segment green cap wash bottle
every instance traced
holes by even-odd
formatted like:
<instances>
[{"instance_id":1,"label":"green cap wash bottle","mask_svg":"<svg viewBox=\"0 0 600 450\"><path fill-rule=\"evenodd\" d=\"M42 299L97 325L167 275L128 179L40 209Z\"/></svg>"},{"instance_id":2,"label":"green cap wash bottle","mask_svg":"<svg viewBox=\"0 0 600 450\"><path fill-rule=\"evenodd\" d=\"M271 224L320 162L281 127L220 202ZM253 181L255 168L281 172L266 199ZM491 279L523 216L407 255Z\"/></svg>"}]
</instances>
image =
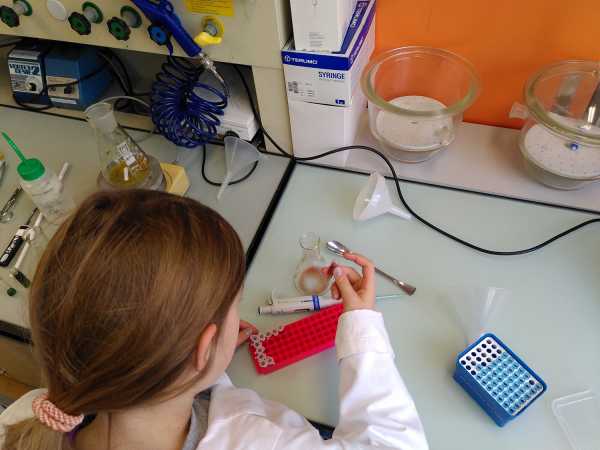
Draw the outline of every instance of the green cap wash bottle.
<instances>
[{"instance_id":1,"label":"green cap wash bottle","mask_svg":"<svg viewBox=\"0 0 600 450\"><path fill-rule=\"evenodd\" d=\"M15 152L21 161L17 168L20 179L21 186L28 195L47 221L53 224L60 224L74 208L74 203L72 199L66 195L62 188L62 184L55 173L44 166L40 160L33 158L26 158L13 141L5 133L1 133L10 146Z\"/></svg>"}]
</instances>

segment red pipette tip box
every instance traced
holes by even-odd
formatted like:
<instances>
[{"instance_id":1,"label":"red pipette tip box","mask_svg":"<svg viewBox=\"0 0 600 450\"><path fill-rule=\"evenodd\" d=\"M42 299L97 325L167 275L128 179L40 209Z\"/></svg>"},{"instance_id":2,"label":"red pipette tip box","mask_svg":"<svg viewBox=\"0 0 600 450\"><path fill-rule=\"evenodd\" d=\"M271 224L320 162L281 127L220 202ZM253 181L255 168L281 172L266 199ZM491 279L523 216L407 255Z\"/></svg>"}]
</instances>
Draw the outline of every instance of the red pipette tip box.
<instances>
[{"instance_id":1,"label":"red pipette tip box","mask_svg":"<svg viewBox=\"0 0 600 450\"><path fill-rule=\"evenodd\" d=\"M265 375L321 352L334 346L338 320L343 311L343 306L339 304L322 310L302 319L274 329L265 333L250 335L249 350L257 372Z\"/></svg>"}]
</instances>

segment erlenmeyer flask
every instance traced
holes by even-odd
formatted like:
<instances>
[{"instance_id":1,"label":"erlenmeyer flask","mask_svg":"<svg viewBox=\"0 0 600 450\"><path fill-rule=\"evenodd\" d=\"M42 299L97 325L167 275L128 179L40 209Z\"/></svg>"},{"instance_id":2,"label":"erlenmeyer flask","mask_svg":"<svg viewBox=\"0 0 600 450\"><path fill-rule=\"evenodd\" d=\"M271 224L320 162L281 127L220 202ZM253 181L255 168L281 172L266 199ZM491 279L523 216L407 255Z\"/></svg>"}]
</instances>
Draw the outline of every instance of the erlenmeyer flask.
<instances>
[{"instance_id":1,"label":"erlenmeyer flask","mask_svg":"<svg viewBox=\"0 0 600 450\"><path fill-rule=\"evenodd\" d=\"M322 271L331 265L320 253L320 239L313 231L302 235L299 242L302 249L302 258L296 269L294 280L296 287L301 294L308 295L320 295L327 291L330 285L331 277Z\"/></svg>"},{"instance_id":2,"label":"erlenmeyer flask","mask_svg":"<svg viewBox=\"0 0 600 450\"><path fill-rule=\"evenodd\" d=\"M85 111L88 122L95 131L101 167L101 176L98 181L100 186L118 189L142 188L149 189L161 189L163 185L163 174L158 161L145 153L133 139L117 122L112 105L106 102L100 102L91 106Z\"/></svg>"}]
</instances>

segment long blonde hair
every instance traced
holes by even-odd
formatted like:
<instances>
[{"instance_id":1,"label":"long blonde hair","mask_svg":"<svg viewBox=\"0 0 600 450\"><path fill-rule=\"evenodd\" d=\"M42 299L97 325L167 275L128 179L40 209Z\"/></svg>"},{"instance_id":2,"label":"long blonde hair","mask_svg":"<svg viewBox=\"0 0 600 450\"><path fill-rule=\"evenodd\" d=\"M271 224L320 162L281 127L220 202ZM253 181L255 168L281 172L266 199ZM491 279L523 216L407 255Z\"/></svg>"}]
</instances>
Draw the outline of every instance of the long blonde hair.
<instances>
[{"instance_id":1,"label":"long blonde hair","mask_svg":"<svg viewBox=\"0 0 600 450\"><path fill-rule=\"evenodd\" d=\"M33 344L48 388L49 400L66 413L74 415L120 410L149 401L156 401L176 394L190 385L177 386L176 382L188 367L201 332L211 322L220 328L226 315L242 285L245 271L244 251L236 232L219 214L192 200L152 191L132 190L123 192L99 192L87 199L53 237L39 263L30 292L30 316ZM33 418L6 428L4 449L9 450L62 450L70 447L64 435L53 431Z\"/></svg>"}]
</instances>

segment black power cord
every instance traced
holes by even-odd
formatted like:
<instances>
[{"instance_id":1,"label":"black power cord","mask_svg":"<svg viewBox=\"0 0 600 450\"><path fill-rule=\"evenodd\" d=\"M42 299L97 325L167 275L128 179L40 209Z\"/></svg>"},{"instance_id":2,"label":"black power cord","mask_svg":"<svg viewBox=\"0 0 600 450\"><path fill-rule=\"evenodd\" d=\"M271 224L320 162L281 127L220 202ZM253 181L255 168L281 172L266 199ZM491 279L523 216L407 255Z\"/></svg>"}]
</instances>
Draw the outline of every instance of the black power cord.
<instances>
[{"instance_id":1,"label":"black power cord","mask_svg":"<svg viewBox=\"0 0 600 450\"><path fill-rule=\"evenodd\" d=\"M222 183L216 182L211 180L207 177L205 168L206 164L206 154L207 152L206 145L202 145L202 154L201 175L205 182L212 186L216 186L218 187L222 186ZM229 186L238 184L248 179L255 171L258 165L258 161L253 164L253 165L249 172L238 180L232 181L228 184L231 185Z\"/></svg>"},{"instance_id":2,"label":"black power cord","mask_svg":"<svg viewBox=\"0 0 600 450\"><path fill-rule=\"evenodd\" d=\"M361 145L353 145L334 149L315 156L299 158L294 156L286 151L278 144L274 140L264 128L260 120L260 117L254 103L251 91L241 71L238 66L234 66L244 86L250 102L253 113L259 124L259 128L266 137L282 155L295 161L306 162L316 160L334 154L348 150L357 149L372 153L380 157L388 167L392 175L399 198L406 209L419 221L428 227L448 238L464 246L485 254L500 256L511 256L522 255L534 252L547 246L555 241L575 232L576 231L594 223L600 223L600 218L591 219L580 223L534 246L519 250L507 251L500 251L487 249L467 241L444 230L416 213L406 200L401 189L399 179L393 165L386 155L374 148Z\"/></svg>"}]
</instances>

